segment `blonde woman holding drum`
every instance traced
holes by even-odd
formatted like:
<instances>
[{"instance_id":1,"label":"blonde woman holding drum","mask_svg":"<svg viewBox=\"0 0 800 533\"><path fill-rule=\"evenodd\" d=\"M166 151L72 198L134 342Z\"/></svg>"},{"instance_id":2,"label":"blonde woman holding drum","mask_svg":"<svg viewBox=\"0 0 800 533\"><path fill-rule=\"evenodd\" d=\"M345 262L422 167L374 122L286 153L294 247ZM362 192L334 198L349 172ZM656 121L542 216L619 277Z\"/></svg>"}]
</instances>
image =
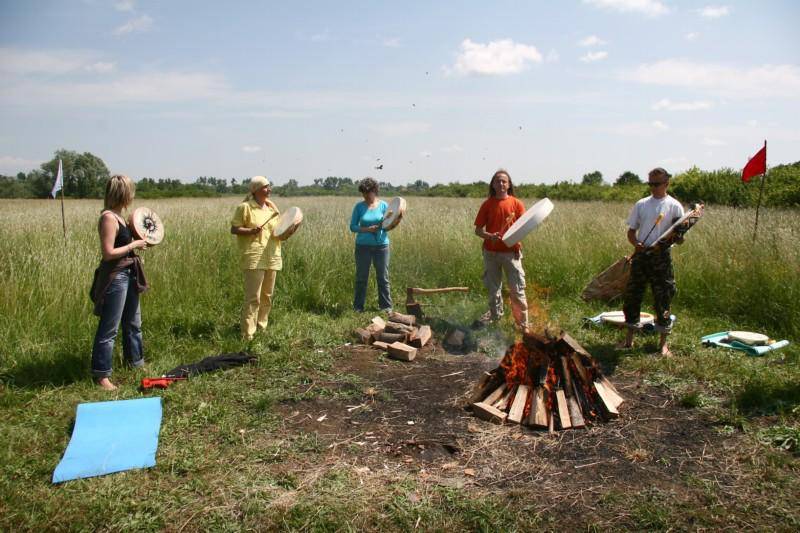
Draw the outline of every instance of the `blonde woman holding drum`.
<instances>
[{"instance_id":1,"label":"blonde woman holding drum","mask_svg":"<svg viewBox=\"0 0 800 533\"><path fill-rule=\"evenodd\" d=\"M269 198L271 191L271 185L265 176L256 176L250 179L249 193L243 202L238 205L232 218L230 232L237 237L237 244L240 256L240 266L243 272L244 284L244 304L241 315L241 332L245 340L252 340L256 332L267 329L277 271L282 270L281 242L271 234L277 224L279 212L277 207Z\"/></svg>"},{"instance_id":2,"label":"blonde woman holding drum","mask_svg":"<svg viewBox=\"0 0 800 533\"><path fill-rule=\"evenodd\" d=\"M133 367L140 367L144 365L139 294L148 288L140 259L133 251L146 248L146 240L134 240L131 231L122 215L134 198L135 186L131 179L124 175L114 175L107 181L103 211L98 224L102 258L101 264L95 272L91 295L94 305L94 314L101 317L92 348L92 373L100 387L107 390L116 390L116 386L111 382L113 348L120 323L123 331L123 357Z\"/></svg>"}]
</instances>

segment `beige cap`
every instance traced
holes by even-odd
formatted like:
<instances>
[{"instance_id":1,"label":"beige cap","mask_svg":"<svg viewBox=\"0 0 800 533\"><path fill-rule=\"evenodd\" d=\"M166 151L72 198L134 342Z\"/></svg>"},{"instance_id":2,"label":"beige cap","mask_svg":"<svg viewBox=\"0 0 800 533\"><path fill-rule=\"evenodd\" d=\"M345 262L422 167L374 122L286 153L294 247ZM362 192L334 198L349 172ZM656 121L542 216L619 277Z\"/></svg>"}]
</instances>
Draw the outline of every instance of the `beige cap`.
<instances>
[{"instance_id":1,"label":"beige cap","mask_svg":"<svg viewBox=\"0 0 800 533\"><path fill-rule=\"evenodd\" d=\"M269 181L266 177L262 176L255 176L250 179L249 190L252 193L266 186L271 185Z\"/></svg>"}]
</instances>

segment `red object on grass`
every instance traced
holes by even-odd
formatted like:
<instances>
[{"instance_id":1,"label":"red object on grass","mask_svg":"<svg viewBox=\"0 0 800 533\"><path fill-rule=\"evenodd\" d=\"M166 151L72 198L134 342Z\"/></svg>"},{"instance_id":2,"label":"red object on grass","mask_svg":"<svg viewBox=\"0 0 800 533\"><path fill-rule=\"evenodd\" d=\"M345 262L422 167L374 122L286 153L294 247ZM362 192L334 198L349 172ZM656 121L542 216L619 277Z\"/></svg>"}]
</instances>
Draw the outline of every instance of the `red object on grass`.
<instances>
[{"instance_id":1,"label":"red object on grass","mask_svg":"<svg viewBox=\"0 0 800 533\"><path fill-rule=\"evenodd\" d=\"M175 381L185 380L187 378L181 377L163 377L159 378L143 378L141 381L141 389L146 390L150 389L155 388L165 389Z\"/></svg>"},{"instance_id":2,"label":"red object on grass","mask_svg":"<svg viewBox=\"0 0 800 533\"><path fill-rule=\"evenodd\" d=\"M748 162L743 169L742 174L742 181L746 183L749 182L751 177L760 175L766 173L766 140L764 146L764 147L755 154Z\"/></svg>"}]
</instances>

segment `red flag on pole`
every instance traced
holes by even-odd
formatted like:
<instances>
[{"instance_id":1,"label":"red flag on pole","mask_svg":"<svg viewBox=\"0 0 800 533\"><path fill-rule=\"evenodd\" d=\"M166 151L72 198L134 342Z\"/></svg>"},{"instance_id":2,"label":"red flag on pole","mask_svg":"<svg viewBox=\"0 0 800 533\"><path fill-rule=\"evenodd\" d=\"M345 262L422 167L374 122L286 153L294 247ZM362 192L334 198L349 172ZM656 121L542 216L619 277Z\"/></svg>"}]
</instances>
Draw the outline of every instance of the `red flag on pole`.
<instances>
[{"instance_id":1,"label":"red flag on pole","mask_svg":"<svg viewBox=\"0 0 800 533\"><path fill-rule=\"evenodd\" d=\"M749 182L751 177L760 175L766 173L766 142L765 140L764 147L755 154L748 162L743 169L742 174L742 181L746 183Z\"/></svg>"}]
</instances>

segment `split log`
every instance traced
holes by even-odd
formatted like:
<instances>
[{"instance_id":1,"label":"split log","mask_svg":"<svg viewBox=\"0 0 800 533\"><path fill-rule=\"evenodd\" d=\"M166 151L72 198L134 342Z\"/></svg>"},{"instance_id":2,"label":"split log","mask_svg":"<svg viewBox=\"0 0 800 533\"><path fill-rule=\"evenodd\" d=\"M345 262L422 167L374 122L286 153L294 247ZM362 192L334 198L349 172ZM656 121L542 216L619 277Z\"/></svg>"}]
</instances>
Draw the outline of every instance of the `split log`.
<instances>
[{"instance_id":1,"label":"split log","mask_svg":"<svg viewBox=\"0 0 800 533\"><path fill-rule=\"evenodd\" d=\"M559 422L562 429L567 429L572 427L568 408L567 403L566 397L562 389L558 389L556 392L556 401L559 418Z\"/></svg>"},{"instance_id":2,"label":"split log","mask_svg":"<svg viewBox=\"0 0 800 533\"><path fill-rule=\"evenodd\" d=\"M385 323L385 331L391 333L402 333L408 335L412 333L414 329L413 327L405 324L390 321Z\"/></svg>"},{"instance_id":3,"label":"split log","mask_svg":"<svg viewBox=\"0 0 800 533\"><path fill-rule=\"evenodd\" d=\"M495 390L491 393L484 399L482 401L488 405L492 405L501 398L502 395L506 392L507 384L503 383Z\"/></svg>"},{"instance_id":4,"label":"split log","mask_svg":"<svg viewBox=\"0 0 800 533\"><path fill-rule=\"evenodd\" d=\"M527 401L528 395L530 389L527 385L521 384L518 387L512 404L508 414L508 420L512 422L520 423L522 418Z\"/></svg>"},{"instance_id":5,"label":"split log","mask_svg":"<svg viewBox=\"0 0 800 533\"><path fill-rule=\"evenodd\" d=\"M416 319L415 315L398 313L393 311L388 314L388 317L390 321L398 323L402 323L407 325L412 326L416 325Z\"/></svg>"},{"instance_id":6,"label":"split log","mask_svg":"<svg viewBox=\"0 0 800 533\"><path fill-rule=\"evenodd\" d=\"M611 391L617 395L620 399L621 400L620 404L624 400L619 393L619 392L613 384L604 376L600 376L598 379L602 382L605 388Z\"/></svg>"},{"instance_id":7,"label":"split log","mask_svg":"<svg viewBox=\"0 0 800 533\"><path fill-rule=\"evenodd\" d=\"M488 391L494 391L499 385L504 384L504 379L497 370L491 372L484 372L481 378L472 393L467 403L469 404L477 403L486 398Z\"/></svg>"},{"instance_id":8,"label":"split log","mask_svg":"<svg viewBox=\"0 0 800 533\"><path fill-rule=\"evenodd\" d=\"M380 341L374 341L372 344L373 347L375 347L379 348L383 350L387 350L389 345L388 343Z\"/></svg>"},{"instance_id":9,"label":"split log","mask_svg":"<svg viewBox=\"0 0 800 533\"><path fill-rule=\"evenodd\" d=\"M611 417L615 418L619 416L619 413L614 404L614 400L610 396L610 391L607 391L603 385L603 384L599 382L595 382L595 388L605 409Z\"/></svg>"},{"instance_id":10,"label":"split log","mask_svg":"<svg viewBox=\"0 0 800 533\"><path fill-rule=\"evenodd\" d=\"M573 352L571 357L575 365L578 374L582 382L588 386L591 382L587 369L584 367L583 362L579 354L575 352Z\"/></svg>"},{"instance_id":11,"label":"split log","mask_svg":"<svg viewBox=\"0 0 800 533\"><path fill-rule=\"evenodd\" d=\"M371 322L375 327L377 332L378 331L382 331L386 328L386 323L380 316L376 316L372 318Z\"/></svg>"},{"instance_id":12,"label":"split log","mask_svg":"<svg viewBox=\"0 0 800 533\"><path fill-rule=\"evenodd\" d=\"M362 328L356 328L353 333L359 341L360 343L365 344L370 344L372 340L372 333L366 329Z\"/></svg>"},{"instance_id":13,"label":"split log","mask_svg":"<svg viewBox=\"0 0 800 533\"><path fill-rule=\"evenodd\" d=\"M560 357L565 385L564 389L566 396L569 415L573 427L577 428L581 428L585 427L585 422L581 412L581 409L579 404L575 397L574 387L568 365L567 359L564 355Z\"/></svg>"},{"instance_id":14,"label":"split log","mask_svg":"<svg viewBox=\"0 0 800 533\"><path fill-rule=\"evenodd\" d=\"M410 340L410 344L418 348L421 348L426 345L432 336L432 331L429 325L423 325L412 335Z\"/></svg>"},{"instance_id":15,"label":"split log","mask_svg":"<svg viewBox=\"0 0 800 533\"><path fill-rule=\"evenodd\" d=\"M484 420L496 423L501 424L506 420L507 414L490 405L480 402L472 404L473 413L478 417Z\"/></svg>"},{"instance_id":16,"label":"split log","mask_svg":"<svg viewBox=\"0 0 800 533\"><path fill-rule=\"evenodd\" d=\"M491 405L496 408L503 411L507 409L510 399L514 392L514 387L509 387L500 399Z\"/></svg>"},{"instance_id":17,"label":"split log","mask_svg":"<svg viewBox=\"0 0 800 533\"><path fill-rule=\"evenodd\" d=\"M548 427L548 418L546 405L544 399L544 389L541 387L534 388L530 414L528 420L529 425L537 427Z\"/></svg>"},{"instance_id":18,"label":"split log","mask_svg":"<svg viewBox=\"0 0 800 533\"><path fill-rule=\"evenodd\" d=\"M392 333L382 332L375 336L376 340L390 344L396 342L402 342L406 340L406 336L404 334L396 333Z\"/></svg>"},{"instance_id":19,"label":"split log","mask_svg":"<svg viewBox=\"0 0 800 533\"><path fill-rule=\"evenodd\" d=\"M388 355L392 358L404 361L413 361L417 353L417 349L400 342L394 342L388 346Z\"/></svg>"},{"instance_id":20,"label":"split log","mask_svg":"<svg viewBox=\"0 0 800 533\"><path fill-rule=\"evenodd\" d=\"M562 346L566 346L569 350L577 353L583 356L591 359L591 356L588 351L583 348L577 341L568 334L566 332L562 332L559 342Z\"/></svg>"}]
</instances>

